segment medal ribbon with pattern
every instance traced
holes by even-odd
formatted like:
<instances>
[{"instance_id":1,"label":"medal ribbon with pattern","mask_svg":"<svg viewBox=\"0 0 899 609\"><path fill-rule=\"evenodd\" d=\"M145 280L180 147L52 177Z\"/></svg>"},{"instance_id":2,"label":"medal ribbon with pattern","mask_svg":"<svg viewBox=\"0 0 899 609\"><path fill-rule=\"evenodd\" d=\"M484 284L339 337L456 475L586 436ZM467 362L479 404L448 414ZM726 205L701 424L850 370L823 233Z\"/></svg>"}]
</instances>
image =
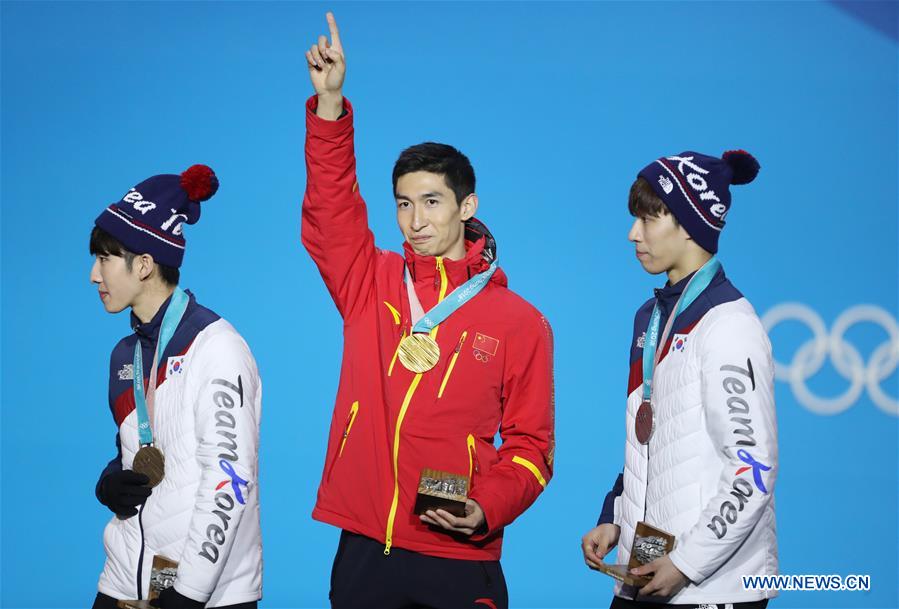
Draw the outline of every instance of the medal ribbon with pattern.
<instances>
[{"instance_id":1,"label":"medal ribbon with pattern","mask_svg":"<svg viewBox=\"0 0 899 609\"><path fill-rule=\"evenodd\" d=\"M722 265L714 255L691 278L678 300L668 319L661 337L659 335L661 312L657 301L654 307L646 332L643 350L643 401L638 409L635 420L635 430L638 441L642 444L648 444L654 429L654 419L651 401L653 375L661 356L660 347L665 345L676 318L706 289Z\"/></svg>"},{"instance_id":2,"label":"medal ribbon with pattern","mask_svg":"<svg viewBox=\"0 0 899 609\"><path fill-rule=\"evenodd\" d=\"M132 468L136 472L146 474L150 479L149 486L155 486L164 478L164 458L161 451L154 446L152 427L151 422L153 414L157 376L158 362L180 322L188 305L189 297L180 287L176 287L162 321L152 364L147 392L145 396L142 354L139 338L136 342L133 363L133 383L135 407L137 413L139 438L141 447L135 456Z\"/></svg>"},{"instance_id":3,"label":"medal ribbon with pattern","mask_svg":"<svg viewBox=\"0 0 899 609\"><path fill-rule=\"evenodd\" d=\"M399 358L404 367L416 373L423 373L432 369L439 362L440 350L436 342L429 334L432 330L480 292L487 284L498 267L494 261L487 270L474 276L458 287L428 312L424 314L407 267L405 273L405 279L410 307L413 318L413 326L411 334L400 343Z\"/></svg>"}]
</instances>

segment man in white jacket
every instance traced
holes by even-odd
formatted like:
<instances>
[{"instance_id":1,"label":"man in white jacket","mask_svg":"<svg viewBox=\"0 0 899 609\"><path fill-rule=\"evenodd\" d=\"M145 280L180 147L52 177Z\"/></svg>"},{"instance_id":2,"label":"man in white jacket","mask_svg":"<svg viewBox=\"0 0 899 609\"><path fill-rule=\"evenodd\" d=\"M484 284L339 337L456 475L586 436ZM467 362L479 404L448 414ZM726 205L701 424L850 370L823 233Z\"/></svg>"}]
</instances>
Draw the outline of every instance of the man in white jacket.
<instances>
[{"instance_id":1,"label":"man in white jacket","mask_svg":"<svg viewBox=\"0 0 899 609\"><path fill-rule=\"evenodd\" d=\"M747 609L764 609L773 591L744 589L741 575L776 575L778 563L773 494L777 465L777 439L773 385L773 363L769 341L752 306L727 279L717 259L718 239L731 203L729 185L752 182L760 168L755 159L744 151L729 151L719 158L691 152L660 158L643 169L630 190L629 209L635 220L628 236L644 269L651 274L667 273L668 283L637 311L631 350L626 422L625 467L605 501L598 525L581 539L585 563L595 569L617 543L619 564L628 564L638 521L676 536L672 552L631 571L650 579L641 589L618 582L611 608L673 607Z\"/></svg>"},{"instance_id":2,"label":"man in white jacket","mask_svg":"<svg viewBox=\"0 0 899 609\"><path fill-rule=\"evenodd\" d=\"M97 498L115 514L104 532L106 563L99 581L94 609L116 608L118 600L146 600L150 597L153 560L157 556L177 562L175 581L151 602L154 607L255 609L261 594L262 566L257 464L261 384L254 358L244 340L228 322L196 302L195 296L177 286L185 245L181 226L199 220L201 204L215 193L219 182L210 168L197 164L180 175L158 175L141 182L99 215L91 235L90 252L96 258L90 275L106 310L113 314L130 308L133 333L121 340L113 350L110 366L109 403L117 428L117 454L102 473L96 487Z\"/></svg>"}]
</instances>

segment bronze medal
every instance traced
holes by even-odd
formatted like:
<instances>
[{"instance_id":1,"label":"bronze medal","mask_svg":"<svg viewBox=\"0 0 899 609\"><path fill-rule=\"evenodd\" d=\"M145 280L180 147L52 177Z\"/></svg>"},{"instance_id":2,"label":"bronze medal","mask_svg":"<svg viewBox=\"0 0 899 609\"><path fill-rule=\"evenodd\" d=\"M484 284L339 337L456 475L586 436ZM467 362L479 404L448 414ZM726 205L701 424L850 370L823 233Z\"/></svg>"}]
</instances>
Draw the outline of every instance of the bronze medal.
<instances>
[{"instance_id":1,"label":"bronze medal","mask_svg":"<svg viewBox=\"0 0 899 609\"><path fill-rule=\"evenodd\" d=\"M424 373L435 367L440 357L440 350L438 344L429 334L415 333L407 337L401 341L398 352L399 360L406 369L416 373Z\"/></svg>"},{"instance_id":2,"label":"bronze medal","mask_svg":"<svg viewBox=\"0 0 899 609\"><path fill-rule=\"evenodd\" d=\"M635 431L637 440L644 445L648 444L654 430L654 419L652 406L649 400L642 402L637 411L635 419Z\"/></svg>"},{"instance_id":3,"label":"bronze medal","mask_svg":"<svg viewBox=\"0 0 899 609\"><path fill-rule=\"evenodd\" d=\"M165 460L163 454L157 447L146 445L140 448L134 458L132 466L133 471L146 475L149 479L148 486L152 488L158 485L164 479L164 474Z\"/></svg>"}]
</instances>

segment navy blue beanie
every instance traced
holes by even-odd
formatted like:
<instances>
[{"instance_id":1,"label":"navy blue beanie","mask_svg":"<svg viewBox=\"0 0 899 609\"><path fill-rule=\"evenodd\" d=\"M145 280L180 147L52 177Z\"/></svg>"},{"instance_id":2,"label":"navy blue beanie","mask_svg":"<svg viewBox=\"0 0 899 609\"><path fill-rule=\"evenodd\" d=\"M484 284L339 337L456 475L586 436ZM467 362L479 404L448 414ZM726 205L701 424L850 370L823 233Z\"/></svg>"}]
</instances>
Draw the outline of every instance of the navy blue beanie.
<instances>
[{"instance_id":1,"label":"navy blue beanie","mask_svg":"<svg viewBox=\"0 0 899 609\"><path fill-rule=\"evenodd\" d=\"M199 220L201 211L200 202L207 200L217 192L219 182L212 169L204 165L194 165L180 175L168 174L152 176L129 190L120 201L109 206L95 219L95 225L112 235L128 250L137 254L151 254L156 262L165 266L176 268L181 267L186 243L181 231L183 223L194 224Z\"/></svg>"},{"instance_id":2,"label":"navy blue beanie","mask_svg":"<svg viewBox=\"0 0 899 609\"><path fill-rule=\"evenodd\" d=\"M760 165L751 154L742 150L727 151L719 158L688 151L674 156L663 157L649 164L637 175L646 180L695 242L707 251L714 254L718 249L718 239L731 204L729 186L749 183L757 176Z\"/></svg>"}]
</instances>

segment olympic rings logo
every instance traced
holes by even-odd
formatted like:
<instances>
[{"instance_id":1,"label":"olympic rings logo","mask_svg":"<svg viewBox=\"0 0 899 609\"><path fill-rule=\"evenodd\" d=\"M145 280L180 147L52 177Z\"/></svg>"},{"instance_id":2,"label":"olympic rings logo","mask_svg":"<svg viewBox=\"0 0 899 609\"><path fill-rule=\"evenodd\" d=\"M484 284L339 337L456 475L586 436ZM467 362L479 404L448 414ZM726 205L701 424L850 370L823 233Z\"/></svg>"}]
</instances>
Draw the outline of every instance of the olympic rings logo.
<instances>
[{"instance_id":1,"label":"olympic rings logo","mask_svg":"<svg viewBox=\"0 0 899 609\"><path fill-rule=\"evenodd\" d=\"M484 353L477 349L473 349L474 357L479 361L483 363L487 363L490 361L490 357L488 354Z\"/></svg>"},{"instance_id":2,"label":"olympic rings logo","mask_svg":"<svg viewBox=\"0 0 899 609\"><path fill-rule=\"evenodd\" d=\"M762 323L769 334L774 327L785 321L797 321L806 325L813 332L813 338L799 347L790 363L784 364L775 360L775 378L790 384L793 394L802 406L815 413L823 415L839 414L855 404L865 389L876 406L889 415L899 416L899 401L883 390L881 383L895 372L899 363L899 327L895 318L882 308L874 305L856 305L846 310L835 321L829 334L824 322L814 310L800 303L785 303L774 307L763 316ZM861 323L873 323L884 329L889 337L876 348L866 363L856 348L843 338L851 327ZM807 386L806 382L820 371L828 356L836 371L849 382L849 386L843 394L830 398L816 396Z\"/></svg>"}]
</instances>

